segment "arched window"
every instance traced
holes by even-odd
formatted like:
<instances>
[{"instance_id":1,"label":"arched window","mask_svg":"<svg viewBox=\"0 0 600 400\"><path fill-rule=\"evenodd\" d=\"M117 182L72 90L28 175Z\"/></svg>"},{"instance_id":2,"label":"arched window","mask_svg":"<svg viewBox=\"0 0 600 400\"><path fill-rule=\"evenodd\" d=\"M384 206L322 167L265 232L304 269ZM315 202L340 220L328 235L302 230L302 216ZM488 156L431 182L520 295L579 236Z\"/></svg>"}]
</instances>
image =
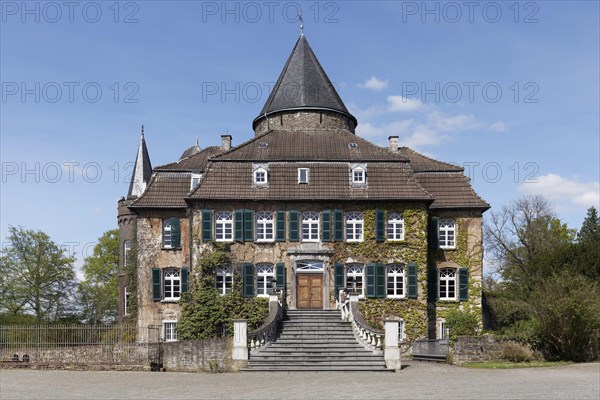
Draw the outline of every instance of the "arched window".
<instances>
[{"instance_id":1,"label":"arched window","mask_svg":"<svg viewBox=\"0 0 600 400\"><path fill-rule=\"evenodd\" d=\"M164 296L163 300L171 301L175 300L179 300L181 295L181 271L178 269L166 269L164 272L163 282L164 280Z\"/></svg>"},{"instance_id":2,"label":"arched window","mask_svg":"<svg viewBox=\"0 0 600 400\"><path fill-rule=\"evenodd\" d=\"M273 286L275 279L275 273L274 268L272 264L259 264L256 266L257 282L257 296L262 297L268 297L273 291Z\"/></svg>"},{"instance_id":3,"label":"arched window","mask_svg":"<svg viewBox=\"0 0 600 400\"><path fill-rule=\"evenodd\" d=\"M233 212L229 211L216 211L215 214L215 241L233 241Z\"/></svg>"},{"instance_id":4,"label":"arched window","mask_svg":"<svg viewBox=\"0 0 600 400\"><path fill-rule=\"evenodd\" d=\"M364 284L363 286L364 278L364 265L360 264L346 264L346 288L352 292L358 293L360 295L364 295Z\"/></svg>"},{"instance_id":5,"label":"arched window","mask_svg":"<svg viewBox=\"0 0 600 400\"><path fill-rule=\"evenodd\" d=\"M352 169L352 183L355 184L362 184L366 183L366 176L365 169L359 166Z\"/></svg>"},{"instance_id":6,"label":"arched window","mask_svg":"<svg viewBox=\"0 0 600 400\"><path fill-rule=\"evenodd\" d=\"M362 212L347 212L346 215L346 237L347 241L352 242L356 242L363 241L363 231L364 221Z\"/></svg>"},{"instance_id":7,"label":"arched window","mask_svg":"<svg viewBox=\"0 0 600 400\"><path fill-rule=\"evenodd\" d=\"M216 288L220 294L224 295L231 292L233 284L233 274L231 265L226 267L218 268L216 275Z\"/></svg>"},{"instance_id":8,"label":"arched window","mask_svg":"<svg viewBox=\"0 0 600 400\"><path fill-rule=\"evenodd\" d=\"M268 174L266 169L262 168L257 168L254 172L254 184L259 185L266 185L268 182Z\"/></svg>"},{"instance_id":9,"label":"arched window","mask_svg":"<svg viewBox=\"0 0 600 400\"><path fill-rule=\"evenodd\" d=\"M438 228L439 248L445 248L452 249L456 247L455 237L456 235L456 227L455 220L451 219L440 219L438 224Z\"/></svg>"},{"instance_id":10,"label":"arched window","mask_svg":"<svg viewBox=\"0 0 600 400\"><path fill-rule=\"evenodd\" d=\"M439 300L456 300L456 269L439 269Z\"/></svg>"},{"instance_id":11,"label":"arched window","mask_svg":"<svg viewBox=\"0 0 600 400\"><path fill-rule=\"evenodd\" d=\"M404 266L400 264L393 264L387 266L387 297L396 298L404 298L405 296L404 284L405 282Z\"/></svg>"},{"instance_id":12,"label":"arched window","mask_svg":"<svg viewBox=\"0 0 600 400\"><path fill-rule=\"evenodd\" d=\"M390 212L388 216L387 223L387 240L404 240L404 223L403 214L396 212Z\"/></svg>"},{"instance_id":13,"label":"arched window","mask_svg":"<svg viewBox=\"0 0 600 400\"><path fill-rule=\"evenodd\" d=\"M269 211L262 211L256 213L256 241L274 241L274 213Z\"/></svg>"},{"instance_id":14,"label":"arched window","mask_svg":"<svg viewBox=\"0 0 600 400\"><path fill-rule=\"evenodd\" d=\"M302 213L302 241L319 241L319 213L312 211L307 211Z\"/></svg>"}]
</instances>

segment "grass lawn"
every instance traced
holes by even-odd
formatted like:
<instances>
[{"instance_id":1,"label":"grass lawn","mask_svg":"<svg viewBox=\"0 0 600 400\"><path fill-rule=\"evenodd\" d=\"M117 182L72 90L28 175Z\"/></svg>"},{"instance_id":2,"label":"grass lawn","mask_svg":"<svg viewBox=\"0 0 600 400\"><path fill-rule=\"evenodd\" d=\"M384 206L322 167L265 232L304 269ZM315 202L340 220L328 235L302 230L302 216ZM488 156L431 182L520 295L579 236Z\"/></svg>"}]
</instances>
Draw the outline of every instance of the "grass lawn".
<instances>
[{"instance_id":1,"label":"grass lawn","mask_svg":"<svg viewBox=\"0 0 600 400\"><path fill-rule=\"evenodd\" d=\"M500 369L523 368L550 367L557 366L561 366L571 364L571 362L563 361L556 361L552 362L546 361L519 362L499 361L488 361L490 362L474 363L466 363L462 366L466 368L481 369Z\"/></svg>"}]
</instances>

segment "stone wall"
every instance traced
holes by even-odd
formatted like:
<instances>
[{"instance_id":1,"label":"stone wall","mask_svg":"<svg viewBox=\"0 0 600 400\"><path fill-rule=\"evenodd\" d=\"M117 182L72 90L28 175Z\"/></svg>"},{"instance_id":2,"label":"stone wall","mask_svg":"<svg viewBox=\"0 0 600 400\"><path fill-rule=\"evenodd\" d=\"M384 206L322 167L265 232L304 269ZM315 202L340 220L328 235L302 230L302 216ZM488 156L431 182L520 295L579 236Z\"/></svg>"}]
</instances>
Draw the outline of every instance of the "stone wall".
<instances>
[{"instance_id":1,"label":"stone wall","mask_svg":"<svg viewBox=\"0 0 600 400\"><path fill-rule=\"evenodd\" d=\"M0 357L2 367L18 367L64 369L99 370L150 370L149 353L149 344L129 343L128 344L71 346L65 346L40 349L32 346L15 347L3 350ZM18 356L19 362L10 361L14 355ZM29 362L23 362L24 356L29 358Z\"/></svg>"},{"instance_id":2,"label":"stone wall","mask_svg":"<svg viewBox=\"0 0 600 400\"><path fill-rule=\"evenodd\" d=\"M284 130L288 131L301 130L346 130L352 133L355 132L356 123L352 119L345 115L340 113L327 111L286 111L272 114L266 117L260 117L254 124L254 129L257 135L263 134L272 130Z\"/></svg>"},{"instance_id":3,"label":"stone wall","mask_svg":"<svg viewBox=\"0 0 600 400\"><path fill-rule=\"evenodd\" d=\"M214 338L210 339L177 341L175 342L163 343L163 369L166 371L180 371L187 372L210 371L216 367L220 371L230 371L238 369L231 357L232 351L232 338ZM216 365L210 365L216 363Z\"/></svg>"},{"instance_id":4,"label":"stone wall","mask_svg":"<svg viewBox=\"0 0 600 400\"><path fill-rule=\"evenodd\" d=\"M451 351L452 359L452 363L459 366L465 363L491 361L500 359L504 348L504 342L496 340L493 335L488 335L481 338L461 337L455 342Z\"/></svg>"}]
</instances>

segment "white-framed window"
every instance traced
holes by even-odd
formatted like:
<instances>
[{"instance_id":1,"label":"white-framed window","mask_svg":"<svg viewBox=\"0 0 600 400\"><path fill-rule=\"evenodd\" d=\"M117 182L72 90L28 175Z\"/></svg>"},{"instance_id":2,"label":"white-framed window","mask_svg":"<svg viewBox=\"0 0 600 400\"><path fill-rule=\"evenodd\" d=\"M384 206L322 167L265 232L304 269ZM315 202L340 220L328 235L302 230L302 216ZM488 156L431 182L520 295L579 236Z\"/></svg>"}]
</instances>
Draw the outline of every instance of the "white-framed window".
<instances>
[{"instance_id":1,"label":"white-framed window","mask_svg":"<svg viewBox=\"0 0 600 400\"><path fill-rule=\"evenodd\" d=\"M229 211L216 211L215 214L215 241L233 241L233 212Z\"/></svg>"},{"instance_id":2,"label":"white-framed window","mask_svg":"<svg viewBox=\"0 0 600 400\"><path fill-rule=\"evenodd\" d=\"M175 320L172 320L168 321L163 321L163 340L166 342L170 342L177 341L177 321Z\"/></svg>"},{"instance_id":3,"label":"white-framed window","mask_svg":"<svg viewBox=\"0 0 600 400\"><path fill-rule=\"evenodd\" d=\"M216 274L216 288L222 296L231 292L233 285L233 272L231 266L222 267L217 269Z\"/></svg>"},{"instance_id":4,"label":"white-framed window","mask_svg":"<svg viewBox=\"0 0 600 400\"><path fill-rule=\"evenodd\" d=\"M259 185L266 185L268 182L268 173L266 169L262 168L258 168L253 172L254 178L254 184Z\"/></svg>"},{"instance_id":5,"label":"white-framed window","mask_svg":"<svg viewBox=\"0 0 600 400\"><path fill-rule=\"evenodd\" d=\"M438 233L439 247L443 249L445 248L452 249L456 247L456 225L455 220L451 219L440 219L438 223Z\"/></svg>"},{"instance_id":6,"label":"white-framed window","mask_svg":"<svg viewBox=\"0 0 600 400\"><path fill-rule=\"evenodd\" d=\"M190 190L191 190L195 189L198 185L200 181L202 175L200 174L192 173L191 176L191 185Z\"/></svg>"},{"instance_id":7,"label":"white-framed window","mask_svg":"<svg viewBox=\"0 0 600 400\"><path fill-rule=\"evenodd\" d=\"M396 212L390 212L388 216L386 230L387 235L387 239L394 241L404 240L404 223L403 214Z\"/></svg>"},{"instance_id":8,"label":"white-framed window","mask_svg":"<svg viewBox=\"0 0 600 400\"><path fill-rule=\"evenodd\" d=\"M324 264L322 261L316 260L305 260L301 261L296 262L296 270L299 272L322 272L324 269Z\"/></svg>"},{"instance_id":9,"label":"white-framed window","mask_svg":"<svg viewBox=\"0 0 600 400\"><path fill-rule=\"evenodd\" d=\"M398 322L398 338L399 342L404 342L406 339L405 327L405 323L404 320L400 319Z\"/></svg>"},{"instance_id":10,"label":"white-framed window","mask_svg":"<svg viewBox=\"0 0 600 400\"><path fill-rule=\"evenodd\" d=\"M172 228L170 220L167 220L163 222L163 248L171 248L172 246Z\"/></svg>"},{"instance_id":11,"label":"white-framed window","mask_svg":"<svg viewBox=\"0 0 600 400\"><path fill-rule=\"evenodd\" d=\"M360 264L346 264L346 288L351 291L359 294L360 295L364 295L364 265Z\"/></svg>"},{"instance_id":12,"label":"white-framed window","mask_svg":"<svg viewBox=\"0 0 600 400\"><path fill-rule=\"evenodd\" d=\"M269 211L261 211L256 213L256 241L274 241L274 213Z\"/></svg>"},{"instance_id":13,"label":"white-framed window","mask_svg":"<svg viewBox=\"0 0 600 400\"><path fill-rule=\"evenodd\" d=\"M450 330L446 322L447 321L443 318L439 320L438 333L438 339L447 340L449 340L450 336Z\"/></svg>"},{"instance_id":14,"label":"white-framed window","mask_svg":"<svg viewBox=\"0 0 600 400\"><path fill-rule=\"evenodd\" d=\"M275 279L275 272L274 268L272 264L259 264L256 266L257 282L257 296L262 297L268 297L273 291L273 287Z\"/></svg>"},{"instance_id":15,"label":"white-framed window","mask_svg":"<svg viewBox=\"0 0 600 400\"><path fill-rule=\"evenodd\" d=\"M308 168L298 168L298 183L301 184L308 184L309 182L309 178L310 172Z\"/></svg>"},{"instance_id":16,"label":"white-framed window","mask_svg":"<svg viewBox=\"0 0 600 400\"><path fill-rule=\"evenodd\" d=\"M364 221L362 212L346 212L346 240L350 242L358 242L363 241L363 231Z\"/></svg>"},{"instance_id":17,"label":"white-framed window","mask_svg":"<svg viewBox=\"0 0 600 400\"><path fill-rule=\"evenodd\" d=\"M456 300L457 296L456 273L457 271L454 269L439 269L439 300Z\"/></svg>"},{"instance_id":18,"label":"white-framed window","mask_svg":"<svg viewBox=\"0 0 600 400\"><path fill-rule=\"evenodd\" d=\"M362 167L354 167L351 172L352 176L352 183L355 184L362 184L366 183L366 172L364 168Z\"/></svg>"},{"instance_id":19,"label":"white-framed window","mask_svg":"<svg viewBox=\"0 0 600 400\"><path fill-rule=\"evenodd\" d=\"M387 266L387 297L392 298L405 298L405 274L403 265L399 264L393 264Z\"/></svg>"},{"instance_id":20,"label":"white-framed window","mask_svg":"<svg viewBox=\"0 0 600 400\"><path fill-rule=\"evenodd\" d=\"M306 211L302 213L302 241L310 241L314 242L319 240L319 213L312 211Z\"/></svg>"},{"instance_id":21,"label":"white-framed window","mask_svg":"<svg viewBox=\"0 0 600 400\"><path fill-rule=\"evenodd\" d=\"M164 296L163 300L168 301L172 301L179 300L181 296L181 269L165 269L164 271L163 282Z\"/></svg>"},{"instance_id":22,"label":"white-framed window","mask_svg":"<svg viewBox=\"0 0 600 400\"><path fill-rule=\"evenodd\" d=\"M129 315L128 308L128 303L130 294L128 291L128 289L126 285L124 288L124 315Z\"/></svg>"},{"instance_id":23,"label":"white-framed window","mask_svg":"<svg viewBox=\"0 0 600 400\"><path fill-rule=\"evenodd\" d=\"M123 262L124 266L128 266L129 264L129 260L131 249L131 241L129 240L125 240L123 244Z\"/></svg>"}]
</instances>

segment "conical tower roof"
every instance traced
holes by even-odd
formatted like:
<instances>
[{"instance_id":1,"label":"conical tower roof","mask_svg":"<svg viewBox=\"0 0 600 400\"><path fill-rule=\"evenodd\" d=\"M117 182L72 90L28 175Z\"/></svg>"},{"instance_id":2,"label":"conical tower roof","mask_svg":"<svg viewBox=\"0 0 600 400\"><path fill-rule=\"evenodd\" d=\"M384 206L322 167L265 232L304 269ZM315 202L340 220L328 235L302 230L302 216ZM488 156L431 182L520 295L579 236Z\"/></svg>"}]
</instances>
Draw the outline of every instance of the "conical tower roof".
<instances>
[{"instance_id":1,"label":"conical tower roof","mask_svg":"<svg viewBox=\"0 0 600 400\"><path fill-rule=\"evenodd\" d=\"M282 111L305 110L322 110L340 113L350 118L356 123L356 118L350 114L312 50L305 36L301 35L288 59L282 72L259 116L253 122L254 128L258 120L271 114Z\"/></svg>"},{"instance_id":2,"label":"conical tower roof","mask_svg":"<svg viewBox=\"0 0 600 400\"><path fill-rule=\"evenodd\" d=\"M145 190L150 180L152 173L152 168L148 152L145 141L143 128L143 126L139 145L128 193L128 198L135 197L139 197Z\"/></svg>"}]
</instances>

